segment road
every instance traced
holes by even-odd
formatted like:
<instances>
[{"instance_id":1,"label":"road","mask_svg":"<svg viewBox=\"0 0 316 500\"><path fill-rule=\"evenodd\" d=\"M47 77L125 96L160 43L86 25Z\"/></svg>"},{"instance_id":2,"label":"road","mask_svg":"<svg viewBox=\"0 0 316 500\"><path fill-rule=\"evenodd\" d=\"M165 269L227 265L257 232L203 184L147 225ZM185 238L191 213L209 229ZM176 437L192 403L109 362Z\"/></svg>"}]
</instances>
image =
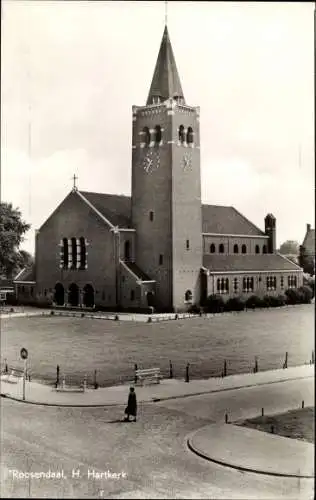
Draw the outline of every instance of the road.
<instances>
[{"instance_id":1,"label":"road","mask_svg":"<svg viewBox=\"0 0 316 500\"><path fill-rule=\"evenodd\" d=\"M264 406L266 414L299 407L304 398L305 406L314 405L314 379L305 379L213 394L140 405L138 422L129 424L117 422L122 416L122 408L64 408L35 406L1 399L2 432L1 457L3 474L1 496L6 497L103 498L225 498L229 499L250 498L313 498L312 481L271 477L249 473L244 473L205 461L188 450L186 444L186 438L190 433L211 422L223 420L224 414L228 412L232 420L258 415ZM23 472L31 471L42 472L63 470L67 479L12 479L13 469ZM89 477L94 472L122 473L127 477L100 479ZM72 477L73 470L76 476L80 473L80 477Z\"/></svg>"}]
</instances>

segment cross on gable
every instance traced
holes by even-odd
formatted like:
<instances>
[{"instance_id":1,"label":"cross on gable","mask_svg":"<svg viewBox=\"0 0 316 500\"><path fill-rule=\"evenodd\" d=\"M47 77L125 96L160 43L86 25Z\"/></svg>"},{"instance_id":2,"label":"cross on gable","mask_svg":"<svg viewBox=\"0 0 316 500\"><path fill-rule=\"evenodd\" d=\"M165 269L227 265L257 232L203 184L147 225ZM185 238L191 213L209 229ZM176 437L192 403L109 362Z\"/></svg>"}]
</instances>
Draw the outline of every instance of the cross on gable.
<instances>
[{"instance_id":1,"label":"cross on gable","mask_svg":"<svg viewBox=\"0 0 316 500\"><path fill-rule=\"evenodd\" d=\"M76 182L78 179L78 177L74 174L72 178L73 182L73 190L77 190Z\"/></svg>"}]
</instances>

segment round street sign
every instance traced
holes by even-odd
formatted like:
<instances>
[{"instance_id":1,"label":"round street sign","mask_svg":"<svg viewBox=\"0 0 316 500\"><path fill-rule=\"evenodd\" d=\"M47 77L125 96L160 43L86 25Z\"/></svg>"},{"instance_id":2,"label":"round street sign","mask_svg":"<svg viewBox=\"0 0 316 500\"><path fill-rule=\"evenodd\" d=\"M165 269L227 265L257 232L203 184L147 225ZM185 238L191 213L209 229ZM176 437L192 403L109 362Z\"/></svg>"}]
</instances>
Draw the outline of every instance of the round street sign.
<instances>
[{"instance_id":1,"label":"round street sign","mask_svg":"<svg viewBox=\"0 0 316 500\"><path fill-rule=\"evenodd\" d=\"M22 359L27 359L28 357L28 353L27 349L23 348L22 348L20 352L20 355Z\"/></svg>"}]
</instances>

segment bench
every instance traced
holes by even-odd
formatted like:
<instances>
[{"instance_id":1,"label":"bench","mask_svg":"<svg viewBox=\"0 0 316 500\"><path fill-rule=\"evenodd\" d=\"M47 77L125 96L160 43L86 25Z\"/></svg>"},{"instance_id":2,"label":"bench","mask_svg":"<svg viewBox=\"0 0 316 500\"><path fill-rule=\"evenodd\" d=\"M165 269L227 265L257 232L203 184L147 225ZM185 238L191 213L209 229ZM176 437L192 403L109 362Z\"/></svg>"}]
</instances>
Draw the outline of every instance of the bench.
<instances>
[{"instance_id":1,"label":"bench","mask_svg":"<svg viewBox=\"0 0 316 500\"><path fill-rule=\"evenodd\" d=\"M160 380L162 377L160 373L160 368L152 368L150 369L139 369L135 371L136 382L138 386L139 385L143 386L144 382L155 383L160 383Z\"/></svg>"},{"instance_id":2,"label":"bench","mask_svg":"<svg viewBox=\"0 0 316 500\"><path fill-rule=\"evenodd\" d=\"M54 390L57 392L63 392L80 393L85 392L85 390L84 386L64 386L60 385Z\"/></svg>"},{"instance_id":3,"label":"bench","mask_svg":"<svg viewBox=\"0 0 316 500\"><path fill-rule=\"evenodd\" d=\"M85 392L87 383L86 382L86 377L81 385L66 385L66 380L64 376L62 382L62 383L57 386L54 390L57 392L63 392L80 393Z\"/></svg>"},{"instance_id":4,"label":"bench","mask_svg":"<svg viewBox=\"0 0 316 500\"><path fill-rule=\"evenodd\" d=\"M23 380L23 373L20 372L22 371L19 371L12 369L10 374L2 374L1 376L1 380L6 381L6 382L15 384L19 382L22 378Z\"/></svg>"}]
</instances>

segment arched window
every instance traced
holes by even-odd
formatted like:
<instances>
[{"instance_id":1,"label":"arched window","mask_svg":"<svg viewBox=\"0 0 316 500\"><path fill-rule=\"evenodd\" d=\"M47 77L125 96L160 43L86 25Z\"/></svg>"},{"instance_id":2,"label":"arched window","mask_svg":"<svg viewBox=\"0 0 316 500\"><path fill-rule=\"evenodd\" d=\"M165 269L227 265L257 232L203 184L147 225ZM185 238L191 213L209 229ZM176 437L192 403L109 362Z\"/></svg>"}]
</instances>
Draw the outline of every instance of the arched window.
<instances>
[{"instance_id":1,"label":"arched window","mask_svg":"<svg viewBox=\"0 0 316 500\"><path fill-rule=\"evenodd\" d=\"M263 245L263 250L262 248L263 254L265 254L267 253L267 246L265 245Z\"/></svg>"},{"instance_id":2,"label":"arched window","mask_svg":"<svg viewBox=\"0 0 316 500\"><path fill-rule=\"evenodd\" d=\"M233 250L234 254L238 254L239 252L239 248L237 244L235 244L233 248Z\"/></svg>"},{"instance_id":3,"label":"arched window","mask_svg":"<svg viewBox=\"0 0 316 500\"><path fill-rule=\"evenodd\" d=\"M161 128L158 124L155 128L155 145L159 145L162 139L162 133Z\"/></svg>"},{"instance_id":4,"label":"arched window","mask_svg":"<svg viewBox=\"0 0 316 500\"><path fill-rule=\"evenodd\" d=\"M54 297L54 301L57 305L62 306L64 305L64 288L62 284L61 283L57 283L55 286Z\"/></svg>"},{"instance_id":5,"label":"arched window","mask_svg":"<svg viewBox=\"0 0 316 500\"><path fill-rule=\"evenodd\" d=\"M69 286L68 293L68 302L70 305L71 306L78 306L79 304L79 287L74 283L73 283Z\"/></svg>"},{"instance_id":6,"label":"arched window","mask_svg":"<svg viewBox=\"0 0 316 500\"><path fill-rule=\"evenodd\" d=\"M144 142L146 146L149 146L150 142L150 132L148 127L144 127L143 130L143 132Z\"/></svg>"},{"instance_id":7,"label":"arched window","mask_svg":"<svg viewBox=\"0 0 316 500\"><path fill-rule=\"evenodd\" d=\"M220 244L219 247L219 253L224 253L224 244Z\"/></svg>"},{"instance_id":8,"label":"arched window","mask_svg":"<svg viewBox=\"0 0 316 500\"><path fill-rule=\"evenodd\" d=\"M256 245L255 248L255 253L258 254L260 253L260 250L259 245Z\"/></svg>"},{"instance_id":9,"label":"arched window","mask_svg":"<svg viewBox=\"0 0 316 500\"><path fill-rule=\"evenodd\" d=\"M243 244L242 247L242 253L245 254L247 253L247 249L245 244Z\"/></svg>"},{"instance_id":10,"label":"arched window","mask_svg":"<svg viewBox=\"0 0 316 500\"><path fill-rule=\"evenodd\" d=\"M189 144L193 143L193 131L192 127L188 127L187 132L187 143Z\"/></svg>"},{"instance_id":11,"label":"arched window","mask_svg":"<svg viewBox=\"0 0 316 500\"><path fill-rule=\"evenodd\" d=\"M86 267L86 246L85 239L84 237L80 237L80 269L85 269Z\"/></svg>"},{"instance_id":12,"label":"arched window","mask_svg":"<svg viewBox=\"0 0 316 500\"><path fill-rule=\"evenodd\" d=\"M62 256L63 262L63 266L66 270L68 268L69 258L68 244L68 240L67 238L63 238Z\"/></svg>"},{"instance_id":13,"label":"arched window","mask_svg":"<svg viewBox=\"0 0 316 500\"><path fill-rule=\"evenodd\" d=\"M126 260L130 260L130 241L128 240L126 240L124 244L124 259Z\"/></svg>"},{"instance_id":14,"label":"arched window","mask_svg":"<svg viewBox=\"0 0 316 500\"><path fill-rule=\"evenodd\" d=\"M192 301L192 294L191 290L187 290L185 293L185 301L187 302Z\"/></svg>"},{"instance_id":15,"label":"arched window","mask_svg":"<svg viewBox=\"0 0 316 500\"><path fill-rule=\"evenodd\" d=\"M212 243L210 246L210 253L215 253L215 244Z\"/></svg>"},{"instance_id":16,"label":"arched window","mask_svg":"<svg viewBox=\"0 0 316 500\"><path fill-rule=\"evenodd\" d=\"M186 142L185 141L185 137L184 126L182 125L180 125L179 130L179 141L182 143Z\"/></svg>"},{"instance_id":17,"label":"arched window","mask_svg":"<svg viewBox=\"0 0 316 500\"><path fill-rule=\"evenodd\" d=\"M94 305L94 290L91 284L86 284L83 289L83 305L86 307L93 307Z\"/></svg>"},{"instance_id":18,"label":"arched window","mask_svg":"<svg viewBox=\"0 0 316 500\"><path fill-rule=\"evenodd\" d=\"M74 269L76 269L77 265L77 245L76 238L72 237L74 238L71 238L71 248L72 260L72 264L71 268Z\"/></svg>"}]
</instances>

